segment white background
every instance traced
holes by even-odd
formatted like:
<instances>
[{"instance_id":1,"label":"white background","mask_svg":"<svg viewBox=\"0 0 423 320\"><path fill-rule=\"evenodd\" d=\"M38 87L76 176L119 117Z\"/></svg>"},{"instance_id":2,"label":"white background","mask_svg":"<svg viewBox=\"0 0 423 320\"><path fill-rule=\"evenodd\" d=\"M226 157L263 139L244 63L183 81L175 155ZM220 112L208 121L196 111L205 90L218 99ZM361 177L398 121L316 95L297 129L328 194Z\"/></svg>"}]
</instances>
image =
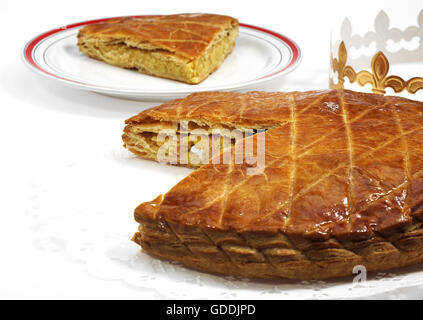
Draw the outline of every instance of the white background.
<instances>
[{"instance_id":1,"label":"white background","mask_svg":"<svg viewBox=\"0 0 423 320\"><path fill-rule=\"evenodd\" d=\"M344 1L218 1L167 1L163 0L147 1L30 1L26 2L2 0L0 4L0 29L2 33L0 48L0 268L0 298L89 298L154 299L164 297L155 290L133 287L121 281L100 279L86 270L85 264L67 253L74 237L79 236L71 232L77 223L80 227L86 220L88 225L98 224L98 228L110 227L110 221L128 221L128 242L137 225L131 221L133 209L141 202L150 200L166 191L191 171L181 168L171 168L135 158L122 148L121 135L125 119L156 103L121 100L72 89L39 76L26 69L20 59L21 50L26 42L36 35L50 29L76 22L112 16L144 14L162 14L186 12L206 12L227 14L236 17L241 21L277 31L294 39L303 50L303 61L300 67L268 90L307 90L327 87L330 27L333 15L360 11L372 4L372 10L396 6L394 1L354 1L349 5ZM394 297L421 297L421 287L398 290Z\"/></svg>"}]
</instances>

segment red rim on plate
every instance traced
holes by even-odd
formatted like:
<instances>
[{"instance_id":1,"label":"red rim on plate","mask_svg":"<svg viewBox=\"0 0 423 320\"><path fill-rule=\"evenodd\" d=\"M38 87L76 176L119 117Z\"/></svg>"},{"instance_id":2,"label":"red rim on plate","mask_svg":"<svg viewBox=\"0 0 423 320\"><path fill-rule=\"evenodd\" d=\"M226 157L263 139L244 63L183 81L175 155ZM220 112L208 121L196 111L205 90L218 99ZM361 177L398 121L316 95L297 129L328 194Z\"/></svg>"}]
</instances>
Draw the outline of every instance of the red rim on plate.
<instances>
[{"instance_id":1,"label":"red rim on plate","mask_svg":"<svg viewBox=\"0 0 423 320\"><path fill-rule=\"evenodd\" d=\"M63 31L87 25L101 22L105 22L112 19L121 18L123 17L112 17L106 18L98 19L75 23L48 31L39 35L28 42L25 46L23 52L23 57L30 66L47 75L64 81L86 85L85 83L62 77L52 73L44 69L38 64L36 62L33 57L33 52L37 45L45 39L53 35ZM288 64L279 70L260 78L255 79L258 80L269 78L281 73L299 63L301 58L300 50L297 44L289 38L276 32L260 27L248 24L240 23L239 25L242 27L259 31L270 35L283 41L288 46L292 53L292 57ZM153 16L151 15L139 15L135 16L124 16L127 17L140 17Z\"/></svg>"}]
</instances>

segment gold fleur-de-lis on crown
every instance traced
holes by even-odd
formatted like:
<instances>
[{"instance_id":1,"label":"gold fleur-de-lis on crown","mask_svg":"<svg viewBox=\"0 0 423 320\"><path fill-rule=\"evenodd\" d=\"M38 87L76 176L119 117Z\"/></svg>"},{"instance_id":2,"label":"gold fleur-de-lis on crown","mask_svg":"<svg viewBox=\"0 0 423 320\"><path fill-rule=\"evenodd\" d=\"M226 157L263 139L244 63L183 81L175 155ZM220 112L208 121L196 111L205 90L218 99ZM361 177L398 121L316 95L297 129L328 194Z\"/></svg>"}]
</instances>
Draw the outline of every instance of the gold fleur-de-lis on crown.
<instances>
[{"instance_id":1,"label":"gold fleur-de-lis on crown","mask_svg":"<svg viewBox=\"0 0 423 320\"><path fill-rule=\"evenodd\" d=\"M377 94L384 95L386 92L386 88L390 87L397 93L406 90L410 93L414 94L419 90L423 89L423 78L419 77L414 77L407 81L403 80L401 77L393 75L392 76L388 76L390 66L388 60L382 51L377 52L372 59L371 64L371 72L365 70L357 73L355 71L352 67L346 65L347 59L347 52L344 41L342 41L339 46L338 53L338 59L335 58L331 59L332 70L338 73L338 82L336 85L331 78L329 87L339 89L344 88L345 77L347 77L351 83L357 82L359 85L364 86L367 84L372 84L372 92Z\"/></svg>"}]
</instances>

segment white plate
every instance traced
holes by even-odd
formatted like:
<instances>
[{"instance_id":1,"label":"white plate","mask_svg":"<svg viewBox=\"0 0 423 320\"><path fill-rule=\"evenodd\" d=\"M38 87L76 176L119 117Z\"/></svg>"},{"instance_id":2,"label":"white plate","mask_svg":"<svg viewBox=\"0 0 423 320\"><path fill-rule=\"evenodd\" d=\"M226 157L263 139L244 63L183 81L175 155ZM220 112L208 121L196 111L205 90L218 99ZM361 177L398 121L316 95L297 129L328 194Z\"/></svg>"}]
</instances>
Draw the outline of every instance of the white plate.
<instances>
[{"instance_id":1,"label":"white plate","mask_svg":"<svg viewBox=\"0 0 423 320\"><path fill-rule=\"evenodd\" d=\"M235 50L228 57L217 71L199 85L191 85L171 80L163 79L112 66L100 61L92 59L78 51L76 36L79 29L85 25L107 20L112 18L106 18L78 23L52 30L37 36L26 44L23 51L23 59L26 65L36 72L48 77L78 88L119 97L144 100L170 99L185 96L193 92L210 91L232 91L250 89L279 77L295 69L301 59L301 52L297 44L287 37L272 31L258 27L241 23Z\"/></svg>"}]
</instances>

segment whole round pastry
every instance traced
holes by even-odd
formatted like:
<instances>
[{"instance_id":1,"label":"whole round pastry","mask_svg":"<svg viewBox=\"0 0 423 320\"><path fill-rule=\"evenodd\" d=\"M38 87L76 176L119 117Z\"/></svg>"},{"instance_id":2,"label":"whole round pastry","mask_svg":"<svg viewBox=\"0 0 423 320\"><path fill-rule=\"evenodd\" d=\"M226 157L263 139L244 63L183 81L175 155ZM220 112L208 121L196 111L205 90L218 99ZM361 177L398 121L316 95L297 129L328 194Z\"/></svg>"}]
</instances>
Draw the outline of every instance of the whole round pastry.
<instances>
[{"instance_id":1,"label":"whole round pastry","mask_svg":"<svg viewBox=\"0 0 423 320\"><path fill-rule=\"evenodd\" d=\"M140 225L133 239L149 254L176 261L199 270L220 274L259 278L320 279L350 275L355 266L364 265L368 271L378 271L423 262L423 103L398 97L389 97L339 90L279 93L252 92L248 93L200 93L147 110L128 120L124 136L126 147L143 156L142 145L137 143L136 135L148 130L150 124L167 126L178 121L201 123L203 127L212 128L219 125L267 130L247 138L255 140L265 137L265 163L259 174L247 174L252 165L248 161L236 162L237 148L226 149L217 157L229 156L230 164L211 162L202 166L180 182L167 193L139 206L135 211L135 219ZM150 152L146 158L154 158Z\"/></svg>"}]
</instances>

